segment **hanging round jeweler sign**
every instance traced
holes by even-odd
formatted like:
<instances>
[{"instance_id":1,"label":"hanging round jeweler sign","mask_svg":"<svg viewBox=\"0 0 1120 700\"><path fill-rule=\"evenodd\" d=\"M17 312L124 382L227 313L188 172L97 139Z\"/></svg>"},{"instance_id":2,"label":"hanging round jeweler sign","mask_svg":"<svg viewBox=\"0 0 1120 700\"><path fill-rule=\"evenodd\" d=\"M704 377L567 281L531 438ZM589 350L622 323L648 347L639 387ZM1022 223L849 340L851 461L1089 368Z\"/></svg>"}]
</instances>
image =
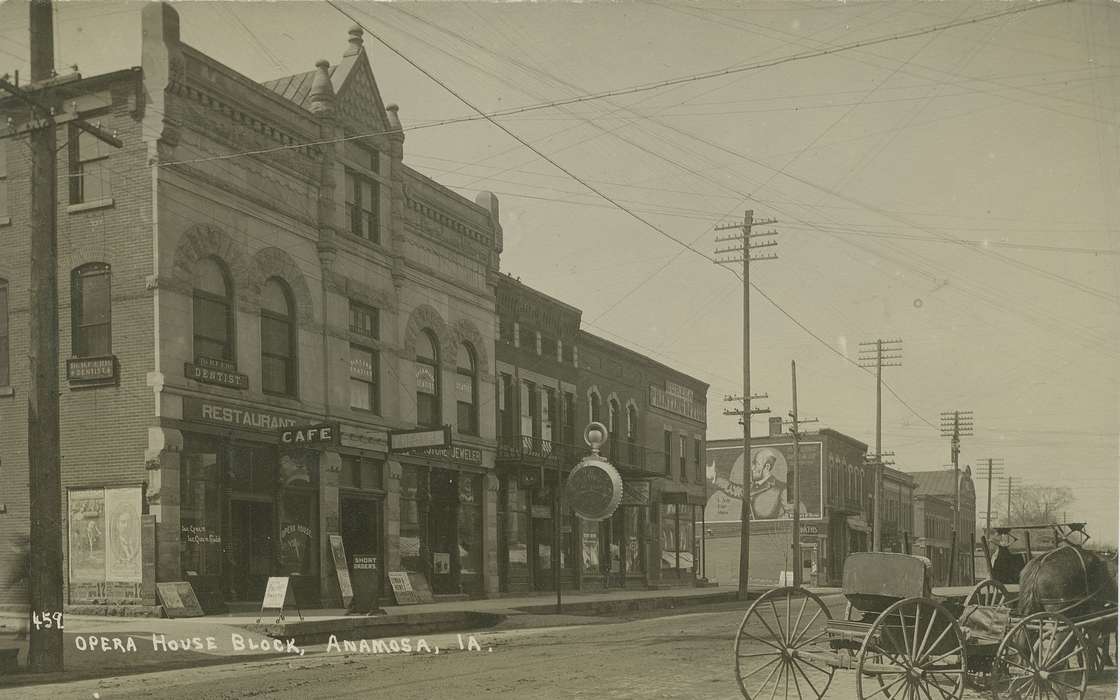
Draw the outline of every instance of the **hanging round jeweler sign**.
<instances>
[{"instance_id":1,"label":"hanging round jeweler sign","mask_svg":"<svg viewBox=\"0 0 1120 700\"><path fill-rule=\"evenodd\" d=\"M567 481L565 496L573 511L582 518L593 521L600 521L610 517L621 502L622 494L622 478L616 469L608 462L600 457L592 455L583 459L572 469Z\"/></svg>"},{"instance_id":2,"label":"hanging round jeweler sign","mask_svg":"<svg viewBox=\"0 0 1120 700\"><path fill-rule=\"evenodd\" d=\"M592 449L593 454L584 458L573 468L568 477L564 493L565 499L575 513L586 520L600 521L610 517L622 501L622 478L616 468L598 454L599 448L606 441L608 433L605 427L600 423L595 422L590 424L585 431L585 440Z\"/></svg>"}]
</instances>

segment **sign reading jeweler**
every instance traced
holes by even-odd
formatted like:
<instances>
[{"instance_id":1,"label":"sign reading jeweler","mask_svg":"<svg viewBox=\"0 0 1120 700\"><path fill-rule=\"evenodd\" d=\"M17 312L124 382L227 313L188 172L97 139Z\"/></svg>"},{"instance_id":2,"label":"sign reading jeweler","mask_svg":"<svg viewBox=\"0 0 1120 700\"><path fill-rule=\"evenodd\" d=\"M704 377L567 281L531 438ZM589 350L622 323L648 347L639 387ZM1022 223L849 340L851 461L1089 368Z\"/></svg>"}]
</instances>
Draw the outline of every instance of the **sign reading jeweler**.
<instances>
[{"instance_id":1,"label":"sign reading jeweler","mask_svg":"<svg viewBox=\"0 0 1120 700\"><path fill-rule=\"evenodd\" d=\"M600 423L592 422L585 431L585 440L592 449L592 454L584 458L573 468L568 477L564 493L566 500L575 513L586 520L599 521L610 518L622 500L623 483L621 476L615 467L598 454L599 448L607 439L607 429Z\"/></svg>"}]
</instances>

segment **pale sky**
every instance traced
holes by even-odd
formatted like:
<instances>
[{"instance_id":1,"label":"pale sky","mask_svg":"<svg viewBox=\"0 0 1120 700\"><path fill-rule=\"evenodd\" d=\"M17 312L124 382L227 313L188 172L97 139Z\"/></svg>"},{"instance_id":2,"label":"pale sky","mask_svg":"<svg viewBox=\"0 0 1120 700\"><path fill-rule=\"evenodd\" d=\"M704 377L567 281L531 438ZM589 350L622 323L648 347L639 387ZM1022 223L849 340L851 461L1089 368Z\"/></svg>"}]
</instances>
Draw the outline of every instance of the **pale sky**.
<instances>
[{"instance_id":1,"label":"pale sky","mask_svg":"<svg viewBox=\"0 0 1120 700\"><path fill-rule=\"evenodd\" d=\"M884 378L913 410L884 390L883 445L902 470L932 469L949 463L949 444L934 427L942 410L973 410L976 436L963 439L961 464L1002 456L1006 472L1027 483L1069 486L1078 498L1068 517L1088 520L1096 541L1116 541L1120 409L1117 354L1120 324L1120 3L1076 0L943 30L917 31L1033 5L1013 2L937 2L354 3L343 5L371 31L487 113L742 67L720 77L502 117L502 124L577 176L657 227L661 233L623 212L485 121L416 128L473 111L367 34L366 43L384 101L401 105L406 163L469 197L484 189L499 194L505 239L502 269L582 310L586 328L709 382L709 439L737 436L736 420L722 415L724 394L741 392L741 287L736 277L664 237L668 235L711 255L715 225L740 220L745 209L778 221L778 259L751 268L757 286L820 339L816 340L757 293L752 295L752 378L776 413L790 410L790 360L797 360L800 412L874 446L874 380L836 354L855 360L860 340L903 338L903 365L886 369ZM352 21L324 2L179 2L183 40L258 81L312 69L318 58L339 61ZM71 2L56 6L57 63L90 75L139 64L139 4ZM27 71L27 5L13 1L0 6L0 72ZM914 32L911 37L760 68L761 63ZM765 433L765 416L755 418L756 434Z\"/></svg>"}]
</instances>

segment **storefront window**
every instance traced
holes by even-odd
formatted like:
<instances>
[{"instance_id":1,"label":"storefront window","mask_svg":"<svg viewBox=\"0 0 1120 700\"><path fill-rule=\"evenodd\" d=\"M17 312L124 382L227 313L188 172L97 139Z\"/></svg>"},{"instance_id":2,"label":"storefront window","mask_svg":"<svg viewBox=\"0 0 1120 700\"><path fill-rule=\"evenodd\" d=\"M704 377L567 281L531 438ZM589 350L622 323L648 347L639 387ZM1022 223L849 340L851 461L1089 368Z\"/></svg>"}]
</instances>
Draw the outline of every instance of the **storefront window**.
<instances>
[{"instance_id":1,"label":"storefront window","mask_svg":"<svg viewBox=\"0 0 1120 700\"><path fill-rule=\"evenodd\" d=\"M583 520L582 525L582 545L584 574L596 575L600 573L601 556L599 524L595 522Z\"/></svg>"},{"instance_id":2,"label":"storefront window","mask_svg":"<svg viewBox=\"0 0 1120 700\"><path fill-rule=\"evenodd\" d=\"M315 555L317 540L317 519L315 515L314 495L296 489L285 489L281 499L280 542L279 554L280 564L280 573L287 575L296 575L309 576L317 572L315 564L319 558Z\"/></svg>"},{"instance_id":3,"label":"storefront window","mask_svg":"<svg viewBox=\"0 0 1120 700\"><path fill-rule=\"evenodd\" d=\"M470 592L479 590L481 586L482 560L481 547L482 540L481 477L464 474L459 474L458 549L460 587L463 591Z\"/></svg>"},{"instance_id":4,"label":"storefront window","mask_svg":"<svg viewBox=\"0 0 1120 700\"><path fill-rule=\"evenodd\" d=\"M507 581L518 582L527 581L529 576L528 549L530 520L529 514L528 491L519 487L516 478L507 478L506 505L504 528L505 547L507 552L506 573Z\"/></svg>"},{"instance_id":5,"label":"storefront window","mask_svg":"<svg viewBox=\"0 0 1120 700\"><path fill-rule=\"evenodd\" d=\"M426 573L423 563L421 546L424 529L422 523L421 502L427 499L427 469L407 465L402 467L401 481L400 524L399 544L401 565L406 571Z\"/></svg>"},{"instance_id":6,"label":"storefront window","mask_svg":"<svg viewBox=\"0 0 1120 700\"><path fill-rule=\"evenodd\" d=\"M229 461L227 468L228 485L231 491L272 495L275 485L276 452L275 447L235 446L229 449Z\"/></svg>"},{"instance_id":7,"label":"storefront window","mask_svg":"<svg viewBox=\"0 0 1120 700\"><path fill-rule=\"evenodd\" d=\"M660 527L661 539L661 570L673 570L677 568L677 562L676 555L678 550L677 541L678 536L677 523L677 506L673 504L662 504L661 509Z\"/></svg>"},{"instance_id":8,"label":"storefront window","mask_svg":"<svg viewBox=\"0 0 1120 700\"><path fill-rule=\"evenodd\" d=\"M192 571L201 576L216 576L221 574L221 523L220 518L218 453L212 445L191 445L188 441L188 450L193 448L199 451L184 451L181 463L181 566L184 571Z\"/></svg>"},{"instance_id":9,"label":"storefront window","mask_svg":"<svg viewBox=\"0 0 1120 700\"><path fill-rule=\"evenodd\" d=\"M678 552L677 569L682 572L690 571L693 567L694 529L693 515L695 507L687 505L679 505L677 508Z\"/></svg>"},{"instance_id":10,"label":"storefront window","mask_svg":"<svg viewBox=\"0 0 1120 700\"><path fill-rule=\"evenodd\" d=\"M622 508L624 523L625 553L625 572L629 575L639 575L645 572L645 559L643 549L641 545L642 506L627 506Z\"/></svg>"}]
</instances>

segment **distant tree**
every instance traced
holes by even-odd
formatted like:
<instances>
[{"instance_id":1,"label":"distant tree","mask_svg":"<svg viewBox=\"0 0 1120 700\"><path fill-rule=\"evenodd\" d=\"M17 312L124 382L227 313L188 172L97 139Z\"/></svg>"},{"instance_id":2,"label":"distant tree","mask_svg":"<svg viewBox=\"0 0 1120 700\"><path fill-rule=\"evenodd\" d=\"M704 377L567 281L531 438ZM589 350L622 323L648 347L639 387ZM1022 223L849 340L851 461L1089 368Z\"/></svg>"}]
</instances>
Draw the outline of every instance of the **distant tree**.
<instances>
[{"instance_id":1,"label":"distant tree","mask_svg":"<svg viewBox=\"0 0 1120 700\"><path fill-rule=\"evenodd\" d=\"M1068 517L1068 510L1075 500L1072 490L1066 487L1036 486L1032 485L1015 490L1011 501L1010 518L1003 517L1000 524L1011 525L1044 524L1061 522Z\"/></svg>"}]
</instances>

